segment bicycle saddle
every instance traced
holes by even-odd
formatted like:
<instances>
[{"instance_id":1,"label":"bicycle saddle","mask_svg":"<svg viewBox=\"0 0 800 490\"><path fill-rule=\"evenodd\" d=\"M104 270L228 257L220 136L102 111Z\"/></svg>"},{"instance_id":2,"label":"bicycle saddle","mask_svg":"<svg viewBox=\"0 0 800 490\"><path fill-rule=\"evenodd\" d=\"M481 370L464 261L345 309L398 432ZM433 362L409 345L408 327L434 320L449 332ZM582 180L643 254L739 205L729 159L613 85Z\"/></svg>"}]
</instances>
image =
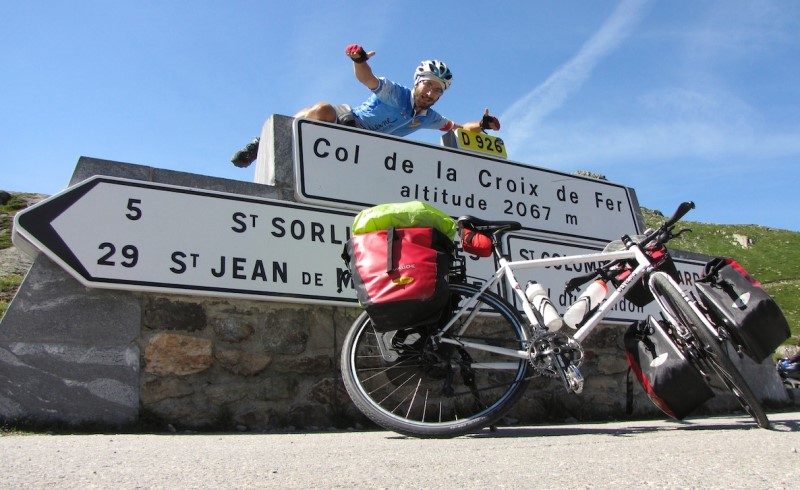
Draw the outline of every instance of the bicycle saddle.
<instances>
[{"instance_id":1,"label":"bicycle saddle","mask_svg":"<svg viewBox=\"0 0 800 490\"><path fill-rule=\"evenodd\" d=\"M520 223L516 221L489 221L480 219L473 216L466 215L458 218L457 222L459 226L490 234L494 234L500 232L512 231L521 229L522 227Z\"/></svg>"}]
</instances>

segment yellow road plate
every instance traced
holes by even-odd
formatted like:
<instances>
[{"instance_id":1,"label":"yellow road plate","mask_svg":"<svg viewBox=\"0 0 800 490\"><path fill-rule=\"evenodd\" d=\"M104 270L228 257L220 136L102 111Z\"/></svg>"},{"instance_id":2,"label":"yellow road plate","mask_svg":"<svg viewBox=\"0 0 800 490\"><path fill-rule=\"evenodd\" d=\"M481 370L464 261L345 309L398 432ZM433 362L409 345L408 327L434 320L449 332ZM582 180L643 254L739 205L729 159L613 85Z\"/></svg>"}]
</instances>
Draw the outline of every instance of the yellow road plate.
<instances>
[{"instance_id":1,"label":"yellow road plate","mask_svg":"<svg viewBox=\"0 0 800 490\"><path fill-rule=\"evenodd\" d=\"M502 139L497 137L492 136L485 133L468 131L459 127L456 131L457 146L461 149L468 150L506 159L507 155L504 143Z\"/></svg>"}]
</instances>

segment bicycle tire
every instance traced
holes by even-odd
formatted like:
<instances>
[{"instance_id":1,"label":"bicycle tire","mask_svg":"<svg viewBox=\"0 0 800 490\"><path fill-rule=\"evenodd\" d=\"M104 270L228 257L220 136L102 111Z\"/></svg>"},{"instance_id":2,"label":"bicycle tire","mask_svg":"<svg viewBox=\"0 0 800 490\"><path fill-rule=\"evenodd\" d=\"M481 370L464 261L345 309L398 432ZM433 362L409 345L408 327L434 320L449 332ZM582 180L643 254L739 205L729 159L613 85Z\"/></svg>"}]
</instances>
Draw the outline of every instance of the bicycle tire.
<instances>
[{"instance_id":1,"label":"bicycle tire","mask_svg":"<svg viewBox=\"0 0 800 490\"><path fill-rule=\"evenodd\" d=\"M654 272L653 277L653 285L657 292L670 306L674 314L690 328L708 355L704 358L717 375L734 395L747 413L753 418L759 427L766 428L772 428L768 418L761 404L738 369L730 358L724 341L720 341L716 336L709 331L698 315L689 305L684 298L682 292L674 287L664 272Z\"/></svg>"},{"instance_id":2,"label":"bicycle tire","mask_svg":"<svg viewBox=\"0 0 800 490\"><path fill-rule=\"evenodd\" d=\"M346 390L356 407L373 422L387 429L410 436L428 438L447 438L474 432L491 425L503 416L518 400L528 385L529 364L527 359L512 358L480 350L441 343L437 352L431 349L433 334L422 332L418 329L398 330L405 343L416 334L421 336L406 348L404 343L397 350L399 358L388 362L378 346L379 337L366 313L362 313L349 329L344 341L341 356L341 373ZM481 307L499 315L495 317L478 316L463 335L447 334L450 338L470 339L505 347L526 350L528 341L527 327L522 323L519 313L503 299L489 291L480 296ZM465 284L452 284L450 288L456 305L460 299L474 295L480 288ZM501 362L506 369L490 369L472 368L478 363Z\"/></svg>"}]
</instances>

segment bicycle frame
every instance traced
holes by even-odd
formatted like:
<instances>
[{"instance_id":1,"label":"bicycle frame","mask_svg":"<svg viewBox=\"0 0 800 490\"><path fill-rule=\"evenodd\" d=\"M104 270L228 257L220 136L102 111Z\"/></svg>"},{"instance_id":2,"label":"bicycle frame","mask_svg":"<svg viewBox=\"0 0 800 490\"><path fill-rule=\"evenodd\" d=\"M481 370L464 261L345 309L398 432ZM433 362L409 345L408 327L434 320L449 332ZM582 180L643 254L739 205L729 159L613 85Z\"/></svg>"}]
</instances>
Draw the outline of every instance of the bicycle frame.
<instances>
[{"instance_id":1,"label":"bicycle frame","mask_svg":"<svg viewBox=\"0 0 800 490\"><path fill-rule=\"evenodd\" d=\"M705 400L704 395L692 397L692 387L682 390L680 377L671 377L667 384L660 383L662 369L694 369L709 387L715 379L731 392L760 427L771 427L765 411L730 356L731 336L723 324L718 324L692 292L682 287L664 245L686 231L672 232L677 222L695 205L685 201L662 226L635 237L625 235L605 248L621 250L528 260L512 261L503 248L503 233L520 229L520 223L509 221L485 221L468 215L458 220L464 234L462 244L469 242L464 229L490 236L498 269L480 286L465 283L465 265L460 259L449 271L453 280L444 325L434 332L415 326L382 333L371 327L368 315L363 313L348 331L342 350L342 379L352 400L367 417L384 427L416 437L451 437L493 425L519 400L533 377L560 379L568 393L582 394L585 384L580 368L586 357L581 343L627 298L638 307L655 300L661 315L630 326L625 333L626 351L635 356L633 349L648 351L640 364L656 371L637 371L637 377L648 393L662 399L657 405L670 416L678 417L671 407L698 405ZM586 273L570 278L566 285L570 298L574 287L599 277L617 286L578 323L578 329L549 330L544 324L546 317L527 298L526 287L520 285L517 271L544 268L563 268ZM520 303L494 294L500 285ZM668 343L683 355L678 358L661 349ZM521 277L542 277L551 275L542 269ZM680 366L651 362L669 358ZM476 318L488 314L488 324ZM647 288L652 297L635 288Z\"/></svg>"},{"instance_id":2,"label":"bicycle frame","mask_svg":"<svg viewBox=\"0 0 800 490\"><path fill-rule=\"evenodd\" d=\"M627 250L518 261L510 261L498 253L500 267L475 295L466 300L463 305L443 328L436 334L436 339L441 342L464 346L510 356L516 358L527 359L531 355L528 351L508 349L464 340L451 339L443 336L465 312L476 304L480 296L504 278L519 299L526 317L531 325L545 331L539 324L527 298L514 274L514 270L537 268L575 264L582 262L603 262L624 259L635 259L637 265L631 273L587 319L571 338L580 343L598 326L609 310L622 300L628 288L642 277L652 266L646 255L637 246ZM459 334L464 332L472 320L480 312L474 307L469 314Z\"/></svg>"}]
</instances>

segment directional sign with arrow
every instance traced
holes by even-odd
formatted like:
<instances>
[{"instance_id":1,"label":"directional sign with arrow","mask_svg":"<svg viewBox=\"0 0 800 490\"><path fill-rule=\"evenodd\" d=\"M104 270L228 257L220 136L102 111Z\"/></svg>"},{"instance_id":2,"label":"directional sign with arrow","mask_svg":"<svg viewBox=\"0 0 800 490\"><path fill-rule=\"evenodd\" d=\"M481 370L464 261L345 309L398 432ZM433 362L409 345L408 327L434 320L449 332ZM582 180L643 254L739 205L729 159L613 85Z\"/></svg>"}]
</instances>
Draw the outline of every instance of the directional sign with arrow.
<instances>
[{"instance_id":1,"label":"directional sign with arrow","mask_svg":"<svg viewBox=\"0 0 800 490\"><path fill-rule=\"evenodd\" d=\"M355 296L340 256L348 236L355 212L337 211L281 201L96 175L18 214L15 219L14 239L34 245L86 286L119 289L218 296L230 296L312 303L355 304Z\"/></svg>"}]
</instances>

